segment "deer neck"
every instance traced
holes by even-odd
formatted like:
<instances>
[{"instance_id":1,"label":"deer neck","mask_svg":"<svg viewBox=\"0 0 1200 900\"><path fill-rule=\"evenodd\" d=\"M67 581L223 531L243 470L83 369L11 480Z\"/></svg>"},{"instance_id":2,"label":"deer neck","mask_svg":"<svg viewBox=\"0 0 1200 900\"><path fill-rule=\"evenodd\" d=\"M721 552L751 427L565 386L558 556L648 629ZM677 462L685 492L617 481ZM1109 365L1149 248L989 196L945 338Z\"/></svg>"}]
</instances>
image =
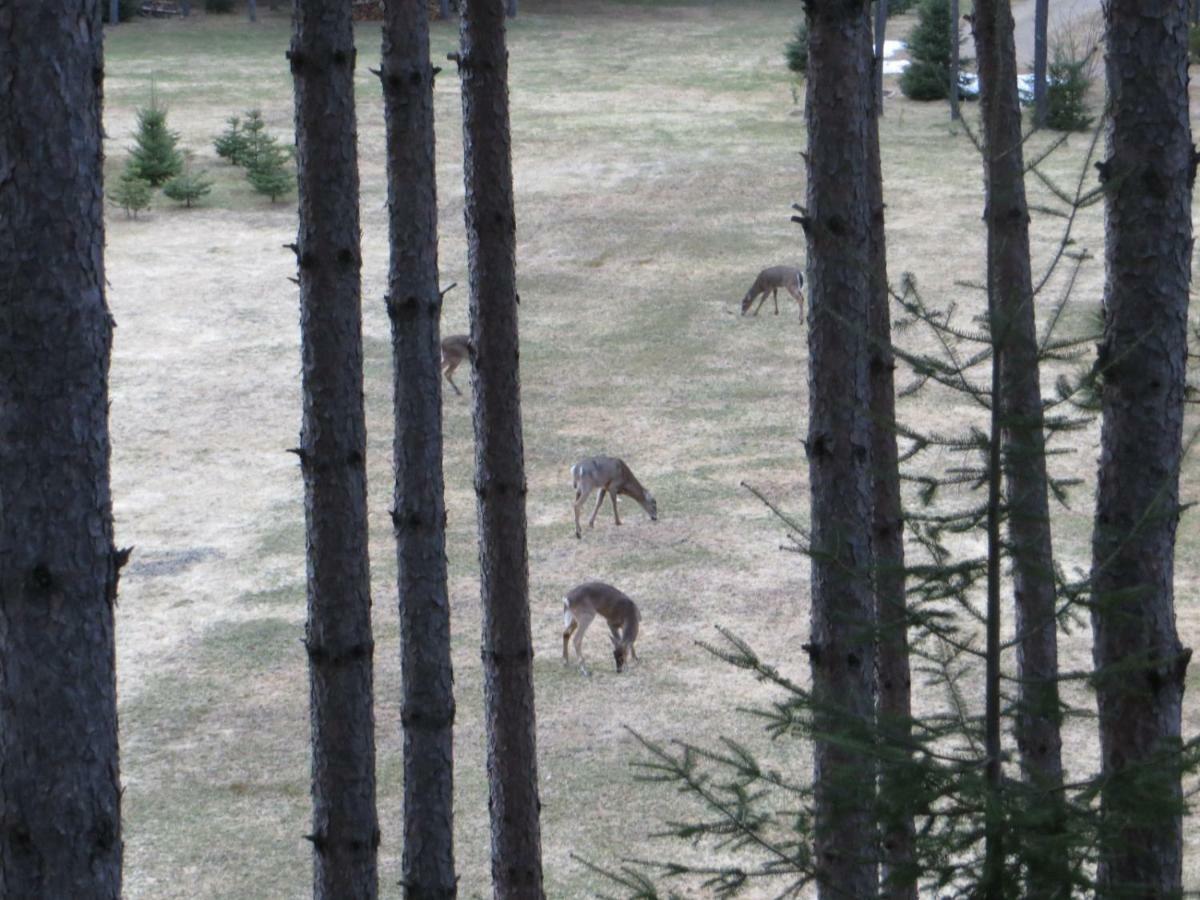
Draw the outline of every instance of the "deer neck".
<instances>
[{"instance_id":1,"label":"deer neck","mask_svg":"<svg viewBox=\"0 0 1200 900\"><path fill-rule=\"evenodd\" d=\"M620 492L628 496L644 508L646 507L645 491L641 484L635 478L631 476Z\"/></svg>"}]
</instances>

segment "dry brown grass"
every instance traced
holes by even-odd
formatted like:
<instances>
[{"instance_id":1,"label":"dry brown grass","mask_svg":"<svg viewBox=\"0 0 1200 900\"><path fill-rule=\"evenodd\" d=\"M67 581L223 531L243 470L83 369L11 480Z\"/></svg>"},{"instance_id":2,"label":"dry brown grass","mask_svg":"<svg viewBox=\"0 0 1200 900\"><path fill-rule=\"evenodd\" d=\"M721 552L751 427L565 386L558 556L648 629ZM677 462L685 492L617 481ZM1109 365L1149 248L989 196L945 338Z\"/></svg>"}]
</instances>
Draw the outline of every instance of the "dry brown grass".
<instances>
[{"instance_id":1,"label":"dry brown grass","mask_svg":"<svg viewBox=\"0 0 1200 900\"><path fill-rule=\"evenodd\" d=\"M645 836L678 807L675 794L634 785L628 763L635 751L624 724L657 738L730 734L761 746L762 734L733 708L762 698L762 689L697 648L716 622L730 626L796 679L806 678L807 569L800 558L779 552L779 524L737 485L746 478L802 519L808 515L804 455L807 350L793 314L738 319L735 305L760 267L803 259L803 242L788 207L803 196L803 126L781 58L794 4L527 3L510 33L534 640L545 863L549 897L588 897L596 886L569 853L612 863L625 853L662 854ZM115 172L152 76L186 145L220 182L206 209L158 208L138 222L110 216L107 254L111 304L118 323L112 370L113 468L118 540L138 547L122 587L118 630L128 897L303 897L309 892L306 669L303 655L304 547L300 476L289 454L299 427L297 293L291 284L295 205L261 201L210 150L226 116L257 104L277 132L291 127L286 19L259 24L200 18L122 26L108 40L107 82L110 173ZM377 82L378 29L358 30L365 315L375 605L382 884L394 896L399 875L400 763L395 567L387 515L391 492L388 322L382 305L387 263L382 115ZM892 100L883 123L892 277L911 269L927 292L979 303L953 281L981 274L980 168L969 142L948 123L944 109ZM457 697L457 849L464 898L489 895L469 404L446 397L446 478ZM589 681L559 663L560 596L587 577L613 580L643 606L642 665L620 679L606 666L603 633L588 638L596 673ZM601 452L623 455L660 500L661 521L652 525L632 505L620 530L601 514L595 531L573 540L568 466L582 455ZM465 283L458 86L449 63L437 86L442 281ZM1055 521L1059 549L1067 566L1087 566L1089 487ZM1194 604L1196 531L1184 528L1180 537L1179 624L1187 644L1200 632ZM1093 478L1095 429L1073 437L1079 453L1054 464ZM1091 662L1087 627L1064 639L1064 665L1081 669ZM914 402L903 413L918 424L953 424L957 411ZM1082 310L1095 309L1103 285L1099 262L1086 271L1077 289ZM1079 773L1095 760L1088 730L1072 731L1068 758ZM445 332L466 330L465 287L448 294ZM1077 136L1051 165L1062 178L1077 170L1086 139ZM805 748L787 741L771 748L778 765L807 771ZM1101 213L1093 208L1079 225L1080 244L1102 250ZM453 27L434 24L435 57L454 47ZM1045 259L1057 223L1038 223L1038 256ZM1196 464L1188 463L1186 496L1195 496ZM1200 727L1193 703L1188 730Z\"/></svg>"}]
</instances>

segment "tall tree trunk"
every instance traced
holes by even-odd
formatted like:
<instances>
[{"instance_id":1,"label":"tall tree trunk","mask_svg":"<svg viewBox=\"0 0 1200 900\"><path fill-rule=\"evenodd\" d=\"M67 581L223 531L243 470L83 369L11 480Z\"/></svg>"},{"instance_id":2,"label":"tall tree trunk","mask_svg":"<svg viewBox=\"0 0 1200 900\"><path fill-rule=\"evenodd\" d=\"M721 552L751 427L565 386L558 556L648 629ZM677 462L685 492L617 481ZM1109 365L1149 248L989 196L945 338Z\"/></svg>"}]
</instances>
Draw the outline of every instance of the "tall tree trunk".
<instances>
[{"instance_id":1,"label":"tall tree trunk","mask_svg":"<svg viewBox=\"0 0 1200 900\"><path fill-rule=\"evenodd\" d=\"M950 0L951 38L951 55L949 98L951 121L957 121L960 117L959 103L960 49L960 17L959 0Z\"/></svg>"},{"instance_id":2,"label":"tall tree trunk","mask_svg":"<svg viewBox=\"0 0 1200 900\"><path fill-rule=\"evenodd\" d=\"M431 900L456 897L453 843L453 727L455 712L450 645L450 614L447 586L439 325L442 303L438 280L433 88L435 71L430 62L428 12L425 0L386 0L381 72L387 132L390 257L388 309L392 324L395 417L394 454L395 479L393 520L397 549L403 699L401 719L404 732L404 846L402 883L407 897Z\"/></svg>"},{"instance_id":3,"label":"tall tree trunk","mask_svg":"<svg viewBox=\"0 0 1200 900\"><path fill-rule=\"evenodd\" d=\"M113 25L119 24L120 20L120 5L119 0L110 0L109 15L109 23Z\"/></svg>"},{"instance_id":4,"label":"tall tree trunk","mask_svg":"<svg viewBox=\"0 0 1200 900\"><path fill-rule=\"evenodd\" d=\"M101 102L102 68L101 6L96 0L17 0L0 12L0 259L0 823L0 896L117 898L121 895L122 857L113 614L119 570L129 552L114 549L109 475L108 378L112 325L104 294Z\"/></svg>"},{"instance_id":5,"label":"tall tree trunk","mask_svg":"<svg viewBox=\"0 0 1200 900\"><path fill-rule=\"evenodd\" d=\"M873 724L875 699L874 600L871 584L871 493L868 352L868 316L872 291L871 162L868 149L874 112L869 2L814 0L808 4L810 50L807 82L808 180L805 226L812 312L809 325L809 430L806 448L810 467L812 539L812 613L810 656L819 733L866 735ZM876 829L872 815L874 783L871 760L834 740L819 740L815 747L815 844L819 897L874 897L878 880Z\"/></svg>"},{"instance_id":6,"label":"tall tree trunk","mask_svg":"<svg viewBox=\"0 0 1200 900\"><path fill-rule=\"evenodd\" d=\"M248 20L253 23L257 21L257 9L256 0L248 0L247 4Z\"/></svg>"},{"instance_id":7,"label":"tall tree trunk","mask_svg":"<svg viewBox=\"0 0 1200 900\"><path fill-rule=\"evenodd\" d=\"M515 234L503 0L466 0L462 9L459 66L462 83L465 172L465 213L469 262L471 339L475 351L473 420L476 443L476 485L481 572L482 638L494 895L498 898L543 898L527 563L524 460L519 385Z\"/></svg>"},{"instance_id":8,"label":"tall tree trunk","mask_svg":"<svg viewBox=\"0 0 1200 900\"><path fill-rule=\"evenodd\" d=\"M886 36L886 26L888 14L888 0L875 0L874 35L874 66L875 111L877 116L882 116L884 112L883 95L883 78L884 48Z\"/></svg>"},{"instance_id":9,"label":"tall tree trunk","mask_svg":"<svg viewBox=\"0 0 1200 900\"><path fill-rule=\"evenodd\" d=\"M1044 126L1048 110L1047 75L1048 63L1048 14L1049 0L1036 0L1035 5L1034 36L1034 67L1035 125Z\"/></svg>"},{"instance_id":10,"label":"tall tree trunk","mask_svg":"<svg viewBox=\"0 0 1200 900\"><path fill-rule=\"evenodd\" d=\"M993 348L1000 365L1000 395L993 398L1001 413L1008 540L1011 549L1018 667L1016 735L1023 777L1035 791L1035 803L1048 811L1046 830L1052 835L1062 828L1061 708L1058 691L1056 589L1050 526L1039 364L1029 244L1029 215L1025 192L1020 108L1017 91L1015 45L1009 0L976 0L974 26L980 77L986 195L985 219L988 235L988 289ZM1028 891L1034 897L1069 896L1069 861L1053 841L1025 843L1033 848L1028 859Z\"/></svg>"},{"instance_id":11,"label":"tall tree trunk","mask_svg":"<svg viewBox=\"0 0 1200 900\"><path fill-rule=\"evenodd\" d=\"M289 59L294 80L300 223L296 253L299 261L302 353L303 422L299 455L304 473L308 575L308 618L306 642L310 666L314 873L314 897L376 897L379 830L376 810L370 581L369 577L361 325L358 183L353 79L356 60L349 1L297 0Z\"/></svg>"},{"instance_id":12,"label":"tall tree trunk","mask_svg":"<svg viewBox=\"0 0 1200 900\"><path fill-rule=\"evenodd\" d=\"M911 739L911 685L907 624L904 536L895 423L894 356L891 345L890 298L888 289L883 189L878 120L871 119L867 141L871 223L870 235L871 271L869 318L869 364L871 418L872 544L876 614L878 633L876 668L879 730L891 747L909 747ZM880 774L882 900L917 900L917 884L912 872L915 835L913 812L904 802L911 770L904 766L884 767Z\"/></svg>"},{"instance_id":13,"label":"tall tree trunk","mask_svg":"<svg viewBox=\"0 0 1200 900\"><path fill-rule=\"evenodd\" d=\"M444 20L450 18L450 0L439 0L439 18Z\"/></svg>"},{"instance_id":14,"label":"tall tree trunk","mask_svg":"<svg viewBox=\"0 0 1200 900\"><path fill-rule=\"evenodd\" d=\"M191 4L190 0L181 0L180 5L182 17L190 17L191 9Z\"/></svg>"},{"instance_id":15,"label":"tall tree trunk","mask_svg":"<svg viewBox=\"0 0 1200 900\"><path fill-rule=\"evenodd\" d=\"M509 17L516 17L518 12L518 0L507 0L507 5L506 12Z\"/></svg>"},{"instance_id":16,"label":"tall tree trunk","mask_svg":"<svg viewBox=\"0 0 1200 900\"><path fill-rule=\"evenodd\" d=\"M1109 103L1108 159L1098 167L1112 187L1106 206L1106 322L1098 363L1102 376L1102 434L1092 563L1094 655L1102 755L1102 815L1114 830L1102 845L1098 876L1103 896L1124 896L1135 885L1138 896L1175 897L1181 890L1182 844L1179 773L1174 755L1180 746L1182 697L1190 649L1182 648L1175 629L1173 577L1185 381L1188 293L1192 246L1191 203L1195 160L1189 128L1186 3L1182 0L1154 5L1153 15L1137 0L1110 0L1106 7L1107 76Z\"/></svg>"}]
</instances>

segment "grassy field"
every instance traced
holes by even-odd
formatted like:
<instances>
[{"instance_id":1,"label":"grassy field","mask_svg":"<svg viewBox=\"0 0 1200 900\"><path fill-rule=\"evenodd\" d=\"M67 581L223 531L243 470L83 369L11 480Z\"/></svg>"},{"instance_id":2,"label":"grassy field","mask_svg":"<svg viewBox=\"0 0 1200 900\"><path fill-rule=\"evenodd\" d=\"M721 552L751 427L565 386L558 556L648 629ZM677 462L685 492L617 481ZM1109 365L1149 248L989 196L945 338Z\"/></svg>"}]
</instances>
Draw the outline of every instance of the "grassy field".
<instances>
[{"instance_id":1,"label":"grassy field","mask_svg":"<svg viewBox=\"0 0 1200 900\"><path fill-rule=\"evenodd\" d=\"M611 864L625 854L662 855L645 837L679 808L676 795L633 783L628 725L654 738L729 734L762 746L760 728L734 708L765 697L759 685L713 660L694 642L727 625L797 680L806 678L807 565L780 550L781 527L738 483L745 478L801 519L807 518L805 337L789 299L784 316L739 319L736 304L762 266L803 262L803 240L789 207L804 196L803 117L781 51L799 8L795 3L526 2L509 32L533 625L546 887L550 898L591 897L597 885L570 852ZM182 210L163 200L135 222L113 209L108 221L108 294L118 325L112 368L113 480L119 543L137 547L122 584L118 626L127 894L130 898L302 897L310 894L307 679L304 654L305 574L301 475L289 454L299 429L297 291L292 284L295 199L271 205L214 155L211 142L228 116L259 106L275 134L290 133L289 19L267 15L255 26L228 17L128 24L109 33L106 46L107 175L116 178L131 140L135 108L157 92L193 161L218 183L202 209ZM390 346L383 300L387 263L384 155L377 26L363 23L357 31L366 372L376 644L381 880L385 895L398 896L401 777L395 563L390 528ZM981 168L970 142L939 105L914 105L894 96L882 121L891 276L910 270L926 292L978 308L979 294L954 283L982 275ZM463 898L489 896L470 404L450 393L445 403L448 539L457 695L457 851ZM602 629L587 639L596 674L589 680L559 662L560 596L589 577L616 582L643 608L642 664L626 677L611 672ZM454 66L444 62L437 97L442 282L461 285L448 295L443 333L466 330L460 110ZM603 512L594 531L574 540L568 467L583 454L622 455L659 499L660 521L653 525L631 503L619 530ZM1088 480L1055 521L1057 546L1068 570L1087 567L1096 429L1073 436L1076 453L1053 464ZM1186 645L1200 638L1195 602L1197 533L1180 529L1179 625ZM1104 275L1099 260L1083 270L1065 328L1080 334L1098 305ZM1047 167L1065 181L1079 171L1088 140L1075 136ZM1085 774L1096 759L1089 732L1079 727L1067 737L1073 774ZM948 427L961 411L915 402L901 408L911 422ZM1077 670L1091 664L1088 628L1064 636L1063 666ZM1079 245L1102 251L1102 212L1093 206L1078 224ZM776 766L807 770L808 754L797 742L771 748ZM1040 217L1035 228L1039 260L1049 257L1060 222ZM433 23L434 62L457 46L455 25ZM1190 883L1200 888L1200 837L1188 831ZM1196 497L1197 464L1187 464L1185 498ZM1188 703L1187 731L1200 727L1195 703Z\"/></svg>"}]
</instances>

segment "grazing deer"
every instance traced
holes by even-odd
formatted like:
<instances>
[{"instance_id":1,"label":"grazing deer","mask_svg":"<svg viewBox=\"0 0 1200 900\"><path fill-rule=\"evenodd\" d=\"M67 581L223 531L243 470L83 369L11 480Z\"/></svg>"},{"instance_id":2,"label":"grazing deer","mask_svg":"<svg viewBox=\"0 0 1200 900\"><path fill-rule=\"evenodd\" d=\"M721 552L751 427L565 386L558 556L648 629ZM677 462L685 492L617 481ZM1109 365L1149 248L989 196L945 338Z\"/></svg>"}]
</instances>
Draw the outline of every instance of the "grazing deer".
<instances>
[{"instance_id":1,"label":"grazing deer","mask_svg":"<svg viewBox=\"0 0 1200 900\"><path fill-rule=\"evenodd\" d=\"M621 459L605 456L597 456L584 459L570 468L575 492L574 508L576 536L581 539L580 511L594 490L599 489L599 496L589 522L589 528L594 527L594 521L607 493L611 498L616 526L621 524L617 508L617 494L623 494L632 498L646 511L652 521L657 521L657 505L654 496L642 486L625 463Z\"/></svg>"},{"instance_id":2,"label":"grazing deer","mask_svg":"<svg viewBox=\"0 0 1200 900\"><path fill-rule=\"evenodd\" d=\"M574 633L574 645L581 672L585 675L590 675L585 665L581 647L584 634L597 614L603 617L609 626L617 672L623 672L627 656L637 659L634 643L638 635L640 613L635 603L624 593L608 584L600 582L586 582L572 589L563 599L564 614L563 649L563 663L569 663L568 643Z\"/></svg>"},{"instance_id":3,"label":"grazing deer","mask_svg":"<svg viewBox=\"0 0 1200 900\"><path fill-rule=\"evenodd\" d=\"M470 357L472 346L468 335L451 335L441 340L441 366L446 379L450 383L456 394L461 397L462 393L452 379L452 374L461 363Z\"/></svg>"},{"instance_id":4,"label":"grazing deer","mask_svg":"<svg viewBox=\"0 0 1200 900\"><path fill-rule=\"evenodd\" d=\"M761 296L758 306L754 309L753 316L757 314L770 292L774 302L775 314L779 313L777 294L778 289L785 288L799 303L799 318L802 323L804 319L804 298L801 290L803 283L803 274L799 268L784 266L775 266L762 270L743 299L741 306L741 314L745 315L753 303L754 299Z\"/></svg>"}]
</instances>

